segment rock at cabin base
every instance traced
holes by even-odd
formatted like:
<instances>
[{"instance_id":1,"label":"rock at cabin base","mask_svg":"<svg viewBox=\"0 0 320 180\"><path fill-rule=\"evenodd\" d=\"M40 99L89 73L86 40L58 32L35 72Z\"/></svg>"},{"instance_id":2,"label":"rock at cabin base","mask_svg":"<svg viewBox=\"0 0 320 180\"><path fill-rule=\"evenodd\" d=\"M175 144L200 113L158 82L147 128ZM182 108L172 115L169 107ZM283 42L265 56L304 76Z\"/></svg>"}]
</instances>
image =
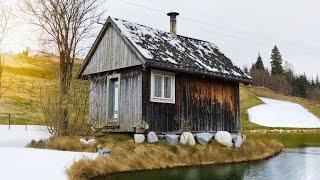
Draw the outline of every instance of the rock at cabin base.
<instances>
[{"instance_id":1,"label":"rock at cabin base","mask_svg":"<svg viewBox=\"0 0 320 180\"><path fill-rule=\"evenodd\" d=\"M154 143L158 142L158 138L155 132L152 131L148 133L147 138L148 143Z\"/></svg>"},{"instance_id":2,"label":"rock at cabin base","mask_svg":"<svg viewBox=\"0 0 320 180\"><path fill-rule=\"evenodd\" d=\"M214 139L221 144L226 146L228 147L232 147L233 145L232 141L232 137L230 133L226 131L218 131L215 135Z\"/></svg>"},{"instance_id":3,"label":"rock at cabin base","mask_svg":"<svg viewBox=\"0 0 320 180\"><path fill-rule=\"evenodd\" d=\"M202 145L205 146L210 142L213 136L211 133L200 133L196 134L197 141Z\"/></svg>"},{"instance_id":4,"label":"rock at cabin base","mask_svg":"<svg viewBox=\"0 0 320 180\"><path fill-rule=\"evenodd\" d=\"M243 143L243 139L241 135L237 135L234 141L234 146L237 148L241 147L242 143Z\"/></svg>"},{"instance_id":5,"label":"rock at cabin base","mask_svg":"<svg viewBox=\"0 0 320 180\"><path fill-rule=\"evenodd\" d=\"M189 145L191 146L196 145L194 137L192 133L190 132L183 132L180 137L180 143L184 145Z\"/></svg>"},{"instance_id":6,"label":"rock at cabin base","mask_svg":"<svg viewBox=\"0 0 320 180\"><path fill-rule=\"evenodd\" d=\"M168 144L173 145L177 144L179 141L179 136L174 134L166 134L165 136L165 140Z\"/></svg>"},{"instance_id":7,"label":"rock at cabin base","mask_svg":"<svg viewBox=\"0 0 320 180\"><path fill-rule=\"evenodd\" d=\"M97 143L96 139L91 139L87 140L83 138L80 138L79 140L82 144L89 145L93 146L94 145Z\"/></svg>"},{"instance_id":8,"label":"rock at cabin base","mask_svg":"<svg viewBox=\"0 0 320 180\"><path fill-rule=\"evenodd\" d=\"M136 144L139 144L144 142L145 138L146 137L142 134L134 134L134 140Z\"/></svg>"}]
</instances>

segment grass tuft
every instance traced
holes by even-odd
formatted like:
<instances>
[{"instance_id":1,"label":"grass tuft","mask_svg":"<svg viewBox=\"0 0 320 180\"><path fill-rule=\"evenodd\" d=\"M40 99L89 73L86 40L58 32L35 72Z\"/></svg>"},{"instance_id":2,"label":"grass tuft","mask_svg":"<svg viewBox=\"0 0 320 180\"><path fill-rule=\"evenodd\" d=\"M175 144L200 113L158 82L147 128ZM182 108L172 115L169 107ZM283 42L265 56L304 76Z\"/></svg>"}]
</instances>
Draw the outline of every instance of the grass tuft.
<instances>
[{"instance_id":1,"label":"grass tuft","mask_svg":"<svg viewBox=\"0 0 320 180\"><path fill-rule=\"evenodd\" d=\"M87 145L80 142L78 137L62 137L58 138L53 138L43 141L44 140L36 141L33 140L26 146L32 148L47 149L51 149L65 151L87 152L96 152L97 150L96 146L94 145Z\"/></svg>"}]
</instances>

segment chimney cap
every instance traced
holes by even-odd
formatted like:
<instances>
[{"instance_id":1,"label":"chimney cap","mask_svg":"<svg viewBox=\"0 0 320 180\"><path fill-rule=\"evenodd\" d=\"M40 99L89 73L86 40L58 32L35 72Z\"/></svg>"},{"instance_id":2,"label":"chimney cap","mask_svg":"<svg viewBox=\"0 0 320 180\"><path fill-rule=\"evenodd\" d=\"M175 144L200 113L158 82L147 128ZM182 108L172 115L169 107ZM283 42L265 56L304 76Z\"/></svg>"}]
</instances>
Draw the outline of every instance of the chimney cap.
<instances>
[{"instance_id":1,"label":"chimney cap","mask_svg":"<svg viewBox=\"0 0 320 180\"><path fill-rule=\"evenodd\" d=\"M172 16L178 16L180 14L177 12L170 12L166 14L171 17Z\"/></svg>"}]
</instances>

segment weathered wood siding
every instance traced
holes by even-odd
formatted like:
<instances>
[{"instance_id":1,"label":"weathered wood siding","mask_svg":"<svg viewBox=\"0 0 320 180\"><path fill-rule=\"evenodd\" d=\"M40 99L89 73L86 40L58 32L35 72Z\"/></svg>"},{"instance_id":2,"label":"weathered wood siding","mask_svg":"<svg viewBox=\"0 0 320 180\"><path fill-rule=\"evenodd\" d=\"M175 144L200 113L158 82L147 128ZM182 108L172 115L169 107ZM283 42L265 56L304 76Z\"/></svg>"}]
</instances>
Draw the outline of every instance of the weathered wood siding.
<instances>
[{"instance_id":1,"label":"weathered wood siding","mask_svg":"<svg viewBox=\"0 0 320 180\"><path fill-rule=\"evenodd\" d=\"M139 124L141 124L142 118L142 74L141 70L133 70L135 71L122 72L121 74L120 87L120 102L119 106L120 118L119 117L120 123L120 131L133 131L135 126Z\"/></svg>"},{"instance_id":2,"label":"weathered wood siding","mask_svg":"<svg viewBox=\"0 0 320 180\"><path fill-rule=\"evenodd\" d=\"M91 79L90 81L90 85L89 104L89 121L97 127L102 127L105 125L106 115L106 82L105 80L101 80Z\"/></svg>"},{"instance_id":3,"label":"weathered wood siding","mask_svg":"<svg viewBox=\"0 0 320 180\"><path fill-rule=\"evenodd\" d=\"M139 65L141 64L137 57L125 42L117 31L114 27L110 26L106 31L106 32L89 62L83 73L83 75L93 74L101 72L113 70L123 68Z\"/></svg>"},{"instance_id":4,"label":"weathered wood siding","mask_svg":"<svg viewBox=\"0 0 320 180\"><path fill-rule=\"evenodd\" d=\"M221 130L225 130L231 132L236 132L240 131L239 104L239 85L237 82L227 81L219 79L199 78L184 74L176 74L175 104L160 103L150 102L150 71L145 71L143 77L143 120L149 123L150 129L148 130L159 132L190 130L195 132L200 131L204 131L213 132Z\"/></svg>"},{"instance_id":5,"label":"weathered wood siding","mask_svg":"<svg viewBox=\"0 0 320 180\"><path fill-rule=\"evenodd\" d=\"M132 70L124 70L112 73L120 73L120 90L119 113L119 120L117 124L120 124L120 129L117 130L122 132L127 131L133 131L135 126L141 124L142 116L142 71L139 69ZM103 78L106 79L98 83L90 79L90 86L93 88L90 92L90 103L89 107L90 113L90 121L97 125L101 125L99 127L105 126L107 121L107 97L108 93L107 88L107 78ZM115 125L113 123L107 125Z\"/></svg>"}]
</instances>

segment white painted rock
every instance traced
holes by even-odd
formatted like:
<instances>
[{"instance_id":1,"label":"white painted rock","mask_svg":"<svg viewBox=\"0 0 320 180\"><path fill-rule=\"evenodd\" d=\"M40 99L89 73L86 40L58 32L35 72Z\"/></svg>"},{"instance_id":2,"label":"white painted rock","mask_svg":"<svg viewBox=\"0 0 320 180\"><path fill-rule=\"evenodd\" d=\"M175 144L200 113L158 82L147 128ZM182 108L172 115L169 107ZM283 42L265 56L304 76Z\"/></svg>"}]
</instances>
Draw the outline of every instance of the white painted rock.
<instances>
[{"instance_id":1,"label":"white painted rock","mask_svg":"<svg viewBox=\"0 0 320 180\"><path fill-rule=\"evenodd\" d=\"M196 134L197 141L202 145L206 146L211 140L213 136L211 133L200 133Z\"/></svg>"},{"instance_id":2,"label":"white painted rock","mask_svg":"<svg viewBox=\"0 0 320 180\"><path fill-rule=\"evenodd\" d=\"M197 144L196 143L193 135L191 132L183 132L180 137L180 143L184 145L188 145L192 146Z\"/></svg>"},{"instance_id":3,"label":"white painted rock","mask_svg":"<svg viewBox=\"0 0 320 180\"><path fill-rule=\"evenodd\" d=\"M175 134L166 134L165 136L165 140L168 144L173 145L177 144L179 141L179 136Z\"/></svg>"},{"instance_id":4,"label":"white painted rock","mask_svg":"<svg viewBox=\"0 0 320 180\"><path fill-rule=\"evenodd\" d=\"M152 131L148 133L147 138L148 143L154 143L158 142L158 138L155 132Z\"/></svg>"},{"instance_id":5,"label":"white painted rock","mask_svg":"<svg viewBox=\"0 0 320 180\"><path fill-rule=\"evenodd\" d=\"M144 142L145 138L146 137L142 134L134 134L134 140L136 144L139 144Z\"/></svg>"},{"instance_id":6,"label":"white painted rock","mask_svg":"<svg viewBox=\"0 0 320 180\"><path fill-rule=\"evenodd\" d=\"M215 137L214 137L216 141L223 145L227 146L228 147L232 147L233 145L232 141L232 137L230 133L226 131L218 131L215 135Z\"/></svg>"},{"instance_id":7,"label":"white painted rock","mask_svg":"<svg viewBox=\"0 0 320 180\"><path fill-rule=\"evenodd\" d=\"M79 140L82 144L91 145L95 145L97 143L96 139L91 139L87 140L83 138L80 138Z\"/></svg>"},{"instance_id":8,"label":"white painted rock","mask_svg":"<svg viewBox=\"0 0 320 180\"><path fill-rule=\"evenodd\" d=\"M243 143L243 139L241 135L237 135L235 139L234 140L234 146L237 148L241 147L242 143Z\"/></svg>"}]
</instances>

